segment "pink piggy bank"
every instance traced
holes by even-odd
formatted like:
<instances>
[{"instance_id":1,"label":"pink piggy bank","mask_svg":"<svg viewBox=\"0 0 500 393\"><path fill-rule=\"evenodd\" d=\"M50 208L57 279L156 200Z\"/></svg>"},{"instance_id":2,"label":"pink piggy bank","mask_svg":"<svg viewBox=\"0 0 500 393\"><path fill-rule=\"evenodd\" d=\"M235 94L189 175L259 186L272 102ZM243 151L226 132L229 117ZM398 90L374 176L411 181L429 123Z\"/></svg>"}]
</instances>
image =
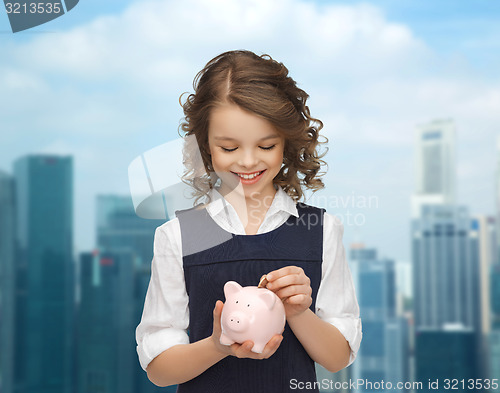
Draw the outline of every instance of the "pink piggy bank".
<instances>
[{"instance_id":1,"label":"pink piggy bank","mask_svg":"<svg viewBox=\"0 0 500 393\"><path fill-rule=\"evenodd\" d=\"M286 320L285 309L279 297L271 291L267 289L254 286L243 287L236 282L230 281L224 285L224 291L226 299L222 312L221 319L222 333L220 339L221 344L226 345L230 345L236 342L240 344L247 340L251 340L254 344L251 351L255 353L262 353L265 346L274 335L283 333Z\"/></svg>"}]
</instances>

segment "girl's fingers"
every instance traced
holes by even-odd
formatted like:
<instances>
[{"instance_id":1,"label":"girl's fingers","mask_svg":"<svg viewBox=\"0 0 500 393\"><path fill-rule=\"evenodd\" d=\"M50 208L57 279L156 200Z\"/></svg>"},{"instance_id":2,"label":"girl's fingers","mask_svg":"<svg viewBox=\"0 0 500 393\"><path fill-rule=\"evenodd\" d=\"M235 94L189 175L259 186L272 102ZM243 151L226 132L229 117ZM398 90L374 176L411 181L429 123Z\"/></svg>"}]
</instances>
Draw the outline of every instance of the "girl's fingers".
<instances>
[{"instance_id":1,"label":"girl's fingers","mask_svg":"<svg viewBox=\"0 0 500 393\"><path fill-rule=\"evenodd\" d=\"M246 341L240 345L241 344L232 344L231 348L235 357L242 358L250 358L258 360L259 359L266 359L273 355L279 347L283 338L282 335L274 335L271 339L266 345L262 353L261 354L252 352L251 350L254 345L252 341Z\"/></svg>"},{"instance_id":2,"label":"girl's fingers","mask_svg":"<svg viewBox=\"0 0 500 393\"><path fill-rule=\"evenodd\" d=\"M308 285L303 284L305 285L294 285L288 286L277 291L276 294L280 299L284 299L293 296L298 295L311 296L312 292L312 288Z\"/></svg>"},{"instance_id":3,"label":"girl's fingers","mask_svg":"<svg viewBox=\"0 0 500 393\"><path fill-rule=\"evenodd\" d=\"M244 343L240 344L232 344L231 347L233 351L234 356L238 357L239 358L256 358L252 355L255 355L251 350L253 346L253 342L249 341L245 341Z\"/></svg>"},{"instance_id":4,"label":"girl's fingers","mask_svg":"<svg viewBox=\"0 0 500 393\"><path fill-rule=\"evenodd\" d=\"M306 304L309 307L312 301L310 297L306 295L302 294L296 294L298 295L291 296L286 299L286 303L296 305Z\"/></svg>"},{"instance_id":5,"label":"girl's fingers","mask_svg":"<svg viewBox=\"0 0 500 393\"><path fill-rule=\"evenodd\" d=\"M287 266L280 269L271 272L266 275L267 280L269 281L273 281L282 277L289 275L295 275L295 274L299 275L304 274L304 272L302 268L295 266Z\"/></svg>"},{"instance_id":6,"label":"girl's fingers","mask_svg":"<svg viewBox=\"0 0 500 393\"><path fill-rule=\"evenodd\" d=\"M283 335L275 335L268 343L264 349L264 350L262 354L264 358L268 358L274 354L279 347L283 339Z\"/></svg>"},{"instance_id":7,"label":"girl's fingers","mask_svg":"<svg viewBox=\"0 0 500 393\"><path fill-rule=\"evenodd\" d=\"M310 285L310 279L304 274L288 274L290 275L283 276L275 279L271 281L267 284L267 288L274 291L278 290L281 288L293 285Z\"/></svg>"}]
</instances>

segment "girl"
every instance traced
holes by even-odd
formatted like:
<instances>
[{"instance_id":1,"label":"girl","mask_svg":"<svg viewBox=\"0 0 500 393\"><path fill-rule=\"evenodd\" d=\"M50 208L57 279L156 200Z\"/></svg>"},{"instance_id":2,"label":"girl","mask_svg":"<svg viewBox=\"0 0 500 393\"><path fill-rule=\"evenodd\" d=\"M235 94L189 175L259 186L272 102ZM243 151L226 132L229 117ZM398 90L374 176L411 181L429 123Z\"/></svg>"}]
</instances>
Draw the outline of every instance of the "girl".
<instances>
[{"instance_id":1,"label":"girl","mask_svg":"<svg viewBox=\"0 0 500 393\"><path fill-rule=\"evenodd\" d=\"M194 80L195 94L190 94L184 104L185 122L181 125L187 141L195 139L199 154L186 147L185 164L187 168L184 180L193 186L196 202L203 196L207 201L191 209L176 212L177 217L156 229L151 277L141 322L136 331L139 360L149 379L158 386L178 384L178 392L215 392L219 393L317 391L314 361L333 373L353 363L361 341L361 325L355 292L342 245L343 225L333 216L321 209L298 202L303 196L302 186L316 191L324 186L318 175L322 162L317 151L322 122L311 117L306 102L308 95L296 86L286 67L265 55L259 56L247 51L231 51L220 55L210 61ZM257 285L264 274L267 280L267 287L279 296L285 307L287 323L283 334L274 336L261 354L251 353L252 341L225 346L220 343L223 288L225 282L233 280L244 286ZM202 174L196 166L197 155L202 163Z\"/></svg>"}]
</instances>

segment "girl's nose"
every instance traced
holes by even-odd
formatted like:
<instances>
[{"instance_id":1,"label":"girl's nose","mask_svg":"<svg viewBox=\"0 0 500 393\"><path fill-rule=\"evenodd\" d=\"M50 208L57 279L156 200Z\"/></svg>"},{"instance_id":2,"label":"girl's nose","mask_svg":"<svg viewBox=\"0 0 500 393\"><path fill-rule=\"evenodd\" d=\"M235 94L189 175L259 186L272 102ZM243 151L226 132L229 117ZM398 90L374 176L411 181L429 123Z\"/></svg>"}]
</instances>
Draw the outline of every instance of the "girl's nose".
<instances>
[{"instance_id":1,"label":"girl's nose","mask_svg":"<svg viewBox=\"0 0 500 393\"><path fill-rule=\"evenodd\" d=\"M242 151L241 155L240 155L238 164L243 167L247 168L251 168L255 167L258 162L258 158L254 151L250 151L252 150L248 150L246 151Z\"/></svg>"}]
</instances>

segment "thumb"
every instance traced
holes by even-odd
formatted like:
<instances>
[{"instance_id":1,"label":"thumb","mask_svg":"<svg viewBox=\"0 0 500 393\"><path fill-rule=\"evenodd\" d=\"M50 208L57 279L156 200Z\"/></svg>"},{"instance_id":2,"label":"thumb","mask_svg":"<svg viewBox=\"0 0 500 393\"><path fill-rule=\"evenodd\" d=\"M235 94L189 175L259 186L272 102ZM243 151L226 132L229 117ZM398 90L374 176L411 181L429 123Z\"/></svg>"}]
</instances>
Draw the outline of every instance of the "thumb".
<instances>
[{"instance_id":1,"label":"thumb","mask_svg":"<svg viewBox=\"0 0 500 393\"><path fill-rule=\"evenodd\" d=\"M218 300L216 301L215 307L213 311L213 320L214 328L217 328L219 331L221 328L221 316L223 305L222 301Z\"/></svg>"}]
</instances>

